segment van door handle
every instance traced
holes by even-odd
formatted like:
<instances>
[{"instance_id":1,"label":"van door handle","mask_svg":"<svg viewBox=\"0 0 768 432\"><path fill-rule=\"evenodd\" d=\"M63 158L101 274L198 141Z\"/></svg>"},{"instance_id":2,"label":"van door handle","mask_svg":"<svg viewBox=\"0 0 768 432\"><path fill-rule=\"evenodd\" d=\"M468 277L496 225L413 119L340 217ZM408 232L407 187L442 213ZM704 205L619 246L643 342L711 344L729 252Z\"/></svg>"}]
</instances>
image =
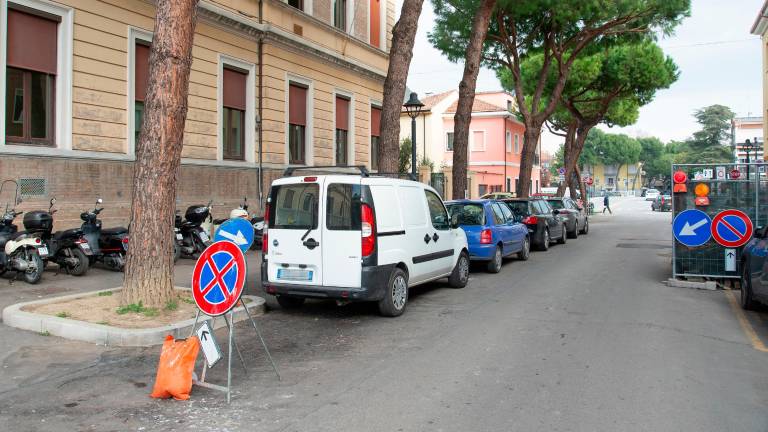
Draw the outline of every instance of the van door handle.
<instances>
[{"instance_id":1,"label":"van door handle","mask_svg":"<svg viewBox=\"0 0 768 432\"><path fill-rule=\"evenodd\" d=\"M427 243L428 244L430 240L430 236L427 234L425 234L424 239L425 243Z\"/></svg>"},{"instance_id":2,"label":"van door handle","mask_svg":"<svg viewBox=\"0 0 768 432\"><path fill-rule=\"evenodd\" d=\"M307 248L311 250L315 248L321 244L312 238L309 239L303 242L303 245L307 247Z\"/></svg>"},{"instance_id":3,"label":"van door handle","mask_svg":"<svg viewBox=\"0 0 768 432\"><path fill-rule=\"evenodd\" d=\"M439 238L438 234L436 233L434 233L432 238L434 242L437 242Z\"/></svg>"}]
</instances>

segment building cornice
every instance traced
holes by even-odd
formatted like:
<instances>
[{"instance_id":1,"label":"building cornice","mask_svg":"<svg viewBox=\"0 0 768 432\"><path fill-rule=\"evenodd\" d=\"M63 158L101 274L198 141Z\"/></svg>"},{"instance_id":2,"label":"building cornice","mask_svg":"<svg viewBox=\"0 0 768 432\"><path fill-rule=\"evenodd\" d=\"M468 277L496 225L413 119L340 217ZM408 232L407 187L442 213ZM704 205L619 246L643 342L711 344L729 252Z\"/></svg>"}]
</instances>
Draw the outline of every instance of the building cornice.
<instances>
[{"instance_id":1,"label":"building cornice","mask_svg":"<svg viewBox=\"0 0 768 432\"><path fill-rule=\"evenodd\" d=\"M255 40L262 39L303 54L309 54L340 67L382 82L386 77L386 71L361 63L357 60L348 57L268 23L259 23L254 19L235 13L206 1L200 1L198 11L198 16L207 22L228 31L234 30L239 34L247 36ZM379 54L387 56L383 51L377 50Z\"/></svg>"},{"instance_id":2,"label":"building cornice","mask_svg":"<svg viewBox=\"0 0 768 432\"><path fill-rule=\"evenodd\" d=\"M751 28L751 34L761 36L765 34L768 27L768 1L765 1L761 9L759 14L755 20Z\"/></svg>"}]
</instances>

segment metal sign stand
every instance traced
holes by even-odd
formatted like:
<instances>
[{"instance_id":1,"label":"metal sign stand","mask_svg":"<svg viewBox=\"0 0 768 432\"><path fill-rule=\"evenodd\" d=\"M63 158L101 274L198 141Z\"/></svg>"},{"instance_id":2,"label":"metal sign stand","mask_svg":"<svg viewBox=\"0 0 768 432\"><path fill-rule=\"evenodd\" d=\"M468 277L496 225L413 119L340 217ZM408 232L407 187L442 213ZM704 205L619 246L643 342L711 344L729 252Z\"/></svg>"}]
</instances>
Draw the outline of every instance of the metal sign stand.
<instances>
[{"instance_id":1,"label":"metal sign stand","mask_svg":"<svg viewBox=\"0 0 768 432\"><path fill-rule=\"evenodd\" d=\"M231 402L231 378L232 348L236 350L242 366L246 374L248 373L243 356L234 339L234 309L228 313L230 315L228 320L226 314L222 315L229 331L228 339L227 378L227 385L225 386L215 384L205 381L208 368L207 362L203 362L203 367L199 379L192 382L196 385L226 393L227 397L227 403ZM259 338L269 361L278 379L282 379L273 360L267 346L255 321L241 298L239 302L242 306ZM190 337L195 334L201 313L198 309ZM211 321L209 325L214 332L215 317L209 316Z\"/></svg>"}]
</instances>

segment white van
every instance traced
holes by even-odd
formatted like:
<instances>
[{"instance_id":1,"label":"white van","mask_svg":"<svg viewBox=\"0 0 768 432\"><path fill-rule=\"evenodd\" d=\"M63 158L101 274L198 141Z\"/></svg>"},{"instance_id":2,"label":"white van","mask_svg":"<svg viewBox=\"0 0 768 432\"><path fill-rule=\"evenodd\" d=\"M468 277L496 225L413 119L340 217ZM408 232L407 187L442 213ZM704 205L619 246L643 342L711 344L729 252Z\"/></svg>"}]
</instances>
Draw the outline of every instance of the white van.
<instances>
[{"instance_id":1,"label":"white van","mask_svg":"<svg viewBox=\"0 0 768 432\"><path fill-rule=\"evenodd\" d=\"M408 298L408 288L448 276L450 286L461 288L468 283L469 259L466 235L456 222L450 220L442 200L434 190L426 185L411 181L371 176L363 169L360 175L318 175L282 178L274 181L270 190L265 219L267 223L263 238L262 282L266 293L277 296L278 303L287 309L301 306L306 298L324 298L345 301L376 301L382 316L398 316L404 312Z\"/></svg>"}]
</instances>

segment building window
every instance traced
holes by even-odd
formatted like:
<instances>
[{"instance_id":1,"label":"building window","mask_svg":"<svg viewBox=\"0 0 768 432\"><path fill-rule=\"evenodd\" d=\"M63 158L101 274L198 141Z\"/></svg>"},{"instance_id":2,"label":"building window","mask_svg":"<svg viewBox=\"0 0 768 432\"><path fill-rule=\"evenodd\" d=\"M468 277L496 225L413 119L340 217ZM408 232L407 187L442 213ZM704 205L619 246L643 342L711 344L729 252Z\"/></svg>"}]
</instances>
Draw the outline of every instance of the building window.
<instances>
[{"instance_id":1,"label":"building window","mask_svg":"<svg viewBox=\"0 0 768 432\"><path fill-rule=\"evenodd\" d=\"M513 110L513 105L512 101L508 100L507 101L507 111L512 112Z\"/></svg>"},{"instance_id":2,"label":"building window","mask_svg":"<svg viewBox=\"0 0 768 432\"><path fill-rule=\"evenodd\" d=\"M381 26L380 22L381 14L381 0L370 0L370 26L369 33L370 31L369 41L371 45L376 47L381 48Z\"/></svg>"},{"instance_id":3,"label":"building window","mask_svg":"<svg viewBox=\"0 0 768 432\"><path fill-rule=\"evenodd\" d=\"M514 139L514 153L516 153L516 154L520 152L519 143L519 135L517 134L515 134Z\"/></svg>"},{"instance_id":4,"label":"building window","mask_svg":"<svg viewBox=\"0 0 768 432\"><path fill-rule=\"evenodd\" d=\"M472 131L472 151L485 151L485 131Z\"/></svg>"},{"instance_id":5,"label":"building window","mask_svg":"<svg viewBox=\"0 0 768 432\"><path fill-rule=\"evenodd\" d=\"M290 83L289 90L289 164L306 164L306 145L307 107L307 87L301 85L296 83Z\"/></svg>"},{"instance_id":6,"label":"building window","mask_svg":"<svg viewBox=\"0 0 768 432\"><path fill-rule=\"evenodd\" d=\"M453 151L454 141L454 132L447 132L446 135L446 150L447 152L451 152Z\"/></svg>"},{"instance_id":7,"label":"building window","mask_svg":"<svg viewBox=\"0 0 768 432\"><path fill-rule=\"evenodd\" d=\"M134 134L135 142L138 143L139 137L143 122L146 93L148 84L150 46L146 43L137 42L135 46L134 77L134 98L135 100L134 115L135 120L134 125Z\"/></svg>"},{"instance_id":8,"label":"building window","mask_svg":"<svg viewBox=\"0 0 768 432\"><path fill-rule=\"evenodd\" d=\"M8 8L7 22L7 56L5 100L5 132L7 144L54 146L55 91L57 70L57 57L58 21Z\"/></svg>"},{"instance_id":9,"label":"building window","mask_svg":"<svg viewBox=\"0 0 768 432\"><path fill-rule=\"evenodd\" d=\"M225 67L223 70L223 77L222 82L223 88L222 115L223 113L222 130L222 143L223 147L222 158L228 160L245 160L245 134L246 104L247 84L248 74L231 68Z\"/></svg>"},{"instance_id":10,"label":"building window","mask_svg":"<svg viewBox=\"0 0 768 432\"><path fill-rule=\"evenodd\" d=\"M347 1L345 0L333 0L333 4L334 26L342 31L346 31L346 23Z\"/></svg>"},{"instance_id":11,"label":"building window","mask_svg":"<svg viewBox=\"0 0 768 432\"><path fill-rule=\"evenodd\" d=\"M371 107L371 168L374 170L378 170L378 152L380 141L380 130L381 108L377 107Z\"/></svg>"},{"instance_id":12,"label":"building window","mask_svg":"<svg viewBox=\"0 0 768 432\"><path fill-rule=\"evenodd\" d=\"M486 194L487 193L488 185L484 184L479 184L478 187L479 188L478 190L479 196L482 196Z\"/></svg>"},{"instance_id":13,"label":"building window","mask_svg":"<svg viewBox=\"0 0 768 432\"><path fill-rule=\"evenodd\" d=\"M293 7L295 8L303 11L304 9L304 1L302 0L288 0L288 4Z\"/></svg>"},{"instance_id":14,"label":"building window","mask_svg":"<svg viewBox=\"0 0 768 432\"><path fill-rule=\"evenodd\" d=\"M505 136L505 142L506 152L508 152L508 153L512 151L512 135L510 131L506 131Z\"/></svg>"},{"instance_id":15,"label":"building window","mask_svg":"<svg viewBox=\"0 0 768 432\"><path fill-rule=\"evenodd\" d=\"M348 165L349 143L349 120L350 100L341 96L336 96L335 107L336 114L335 137L335 142L336 146L335 157L337 165Z\"/></svg>"}]
</instances>

